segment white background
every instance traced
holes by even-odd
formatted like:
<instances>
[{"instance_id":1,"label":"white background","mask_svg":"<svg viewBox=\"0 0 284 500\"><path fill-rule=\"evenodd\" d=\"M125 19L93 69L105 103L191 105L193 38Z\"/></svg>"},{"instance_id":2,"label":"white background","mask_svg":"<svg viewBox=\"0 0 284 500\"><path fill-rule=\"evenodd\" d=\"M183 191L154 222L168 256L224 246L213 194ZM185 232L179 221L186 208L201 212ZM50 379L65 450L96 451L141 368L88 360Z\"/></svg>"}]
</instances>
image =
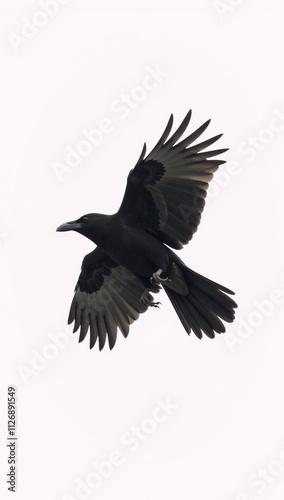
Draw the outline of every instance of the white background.
<instances>
[{"instance_id":1,"label":"white background","mask_svg":"<svg viewBox=\"0 0 284 500\"><path fill-rule=\"evenodd\" d=\"M280 325L284 298L283 239L279 217L283 210L283 138L284 134L283 67L283 6L280 1L246 0L131 1L59 0L53 14L44 16L41 4L34 0L1 1L1 88L2 198L1 235L2 286L1 371L1 499L13 496L7 490L6 387L13 383L17 389L18 426L17 459L17 499L30 500L96 498L102 500L283 500L284 484L283 329ZM179 254L191 268L235 290L239 306L235 323L227 326L227 333L213 340L188 337L165 296L161 294L162 308L144 313L133 326L127 341L120 333L114 350L89 350L88 340L78 345L78 334L72 335L65 323L83 256L93 249L91 242L75 233L55 233L57 225L89 212L114 213L123 195L128 172L138 159L144 140L150 150L159 138L170 115L174 113L176 127L190 108L194 110L190 130L213 118L204 139L224 131L219 147L230 147L221 175L213 180L200 227L192 242ZM83 131L98 128L103 118L111 120L111 130L75 167L58 178L53 162L65 163L68 146L76 149L84 136ZM116 449L121 455L121 463L109 470L108 477L96 476L93 463L105 462ZM135 425L145 430L134 451L121 440L124 433L131 433ZM173 408L161 423L153 421L158 402L169 400ZM149 70L161 72L151 90L142 87ZM125 93L132 99L122 115L113 106L120 105ZM93 476L99 485L78 491L78 484L86 484ZM56 347L54 338L61 339L62 347Z\"/></svg>"}]
</instances>

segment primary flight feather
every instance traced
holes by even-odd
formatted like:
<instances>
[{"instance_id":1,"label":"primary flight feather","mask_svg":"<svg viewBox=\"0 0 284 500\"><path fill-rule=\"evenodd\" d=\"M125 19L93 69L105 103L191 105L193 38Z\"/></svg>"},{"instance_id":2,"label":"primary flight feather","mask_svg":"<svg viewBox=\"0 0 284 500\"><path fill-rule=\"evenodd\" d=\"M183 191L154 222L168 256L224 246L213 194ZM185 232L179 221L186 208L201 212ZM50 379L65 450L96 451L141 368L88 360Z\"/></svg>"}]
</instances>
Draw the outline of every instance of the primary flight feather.
<instances>
[{"instance_id":1,"label":"primary flight feather","mask_svg":"<svg viewBox=\"0 0 284 500\"><path fill-rule=\"evenodd\" d=\"M126 338L129 332L129 325L150 307L157 307L159 303L154 301L150 292L157 293L163 287L188 334L192 331L201 339L204 332L210 338L226 330L222 321L232 322L237 304L228 296L234 292L190 270L170 248L180 249L190 240L197 229L205 203L206 191L214 173L225 160L213 159L227 149L203 151L221 138L221 134L203 142L195 143L209 124L210 120L179 142L190 121L191 115L190 110L177 130L170 136L173 123L173 115L171 115L163 134L151 152L145 158L146 148L145 144L136 166L129 173L125 192L119 211L115 215L87 214L74 221L63 224L56 231L75 230L88 238L96 244L96 248L83 259L82 267L69 313L68 324L74 322L74 332L80 328L79 342L84 339L90 329L90 349L98 342L100 351L108 338L110 350L115 345L118 327Z\"/></svg>"}]
</instances>

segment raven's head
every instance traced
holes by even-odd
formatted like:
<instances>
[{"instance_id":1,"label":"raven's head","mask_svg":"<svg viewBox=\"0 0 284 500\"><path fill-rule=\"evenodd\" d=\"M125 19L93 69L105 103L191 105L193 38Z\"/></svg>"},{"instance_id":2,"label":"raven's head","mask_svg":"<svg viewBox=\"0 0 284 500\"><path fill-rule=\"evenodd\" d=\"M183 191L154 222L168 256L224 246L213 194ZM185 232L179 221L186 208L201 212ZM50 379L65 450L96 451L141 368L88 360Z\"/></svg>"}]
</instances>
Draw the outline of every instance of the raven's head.
<instances>
[{"instance_id":1,"label":"raven's head","mask_svg":"<svg viewBox=\"0 0 284 500\"><path fill-rule=\"evenodd\" d=\"M104 229L109 221L109 216L101 214L91 213L92 214L87 214L74 221L67 222L61 225L57 228L57 231L62 232L73 230L83 235L91 240L98 245L104 233Z\"/></svg>"}]
</instances>

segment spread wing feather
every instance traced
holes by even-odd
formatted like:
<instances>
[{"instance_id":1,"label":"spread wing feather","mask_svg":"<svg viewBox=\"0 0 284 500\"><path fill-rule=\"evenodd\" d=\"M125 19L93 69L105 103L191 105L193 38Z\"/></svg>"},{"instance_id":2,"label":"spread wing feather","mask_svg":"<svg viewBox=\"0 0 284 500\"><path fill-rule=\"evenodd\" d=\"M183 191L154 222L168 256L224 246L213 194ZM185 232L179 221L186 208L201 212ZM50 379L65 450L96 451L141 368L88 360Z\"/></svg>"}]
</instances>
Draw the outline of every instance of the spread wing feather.
<instances>
[{"instance_id":1,"label":"spread wing feather","mask_svg":"<svg viewBox=\"0 0 284 500\"><path fill-rule=\"evenodd\" d=\"M140 298L146 286L133 274L125 268L117 264L111 259L97 246L94 251L84 257L81 273L75 289L75 294L71 306L68 320L68 324L75 322L73 331L80 329L79 342L84 340L90 328L90 348L93 348L98 339L100 351L104 347L107 337L110 349L113 348L116 342L118 327L126 338L129 332L129 325L133 323L138 318L140 314L146 311L148 308L140 303ZM153 297L149 294L150 301Z\"/></svg>"},{"instance_id":2,"label":"spread wing feather","mask_svg":"<svg viewBox=\"0 0 284 500\"><path fill-rule=\"evenodd\" d=\"M214 173L224 161L219 159L210 159L228 150L223 148L210 151L203 150L212 145L220 138L222 134L217 135L207 140L194 144L210 124L210 119L184 139L178 142L186 130L191 118L191 110L177 129L169 138L173 123L173 116L172 114L161 137L150 153L145 158L146 148L145 143L137 164L129 173L125 195L118 213L138 223L165 243L173 248L179 249L189 241L197 230L205 204L206 191Z\"/></svg>"}]
</instances>

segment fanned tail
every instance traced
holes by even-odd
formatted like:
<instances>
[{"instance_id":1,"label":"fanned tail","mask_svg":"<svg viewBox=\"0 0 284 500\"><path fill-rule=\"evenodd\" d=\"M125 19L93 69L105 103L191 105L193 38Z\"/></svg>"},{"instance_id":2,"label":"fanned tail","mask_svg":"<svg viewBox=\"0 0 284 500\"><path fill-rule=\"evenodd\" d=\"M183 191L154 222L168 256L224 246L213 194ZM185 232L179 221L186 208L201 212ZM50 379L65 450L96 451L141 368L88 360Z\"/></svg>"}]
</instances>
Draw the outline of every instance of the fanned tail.
<instances>
[{"instance_id":1,"label":"fanned tail","mask_svg":"<svg viewBox=\"0 0 284 500\"><path fill-rule=\"evenodd\" d=\"M209 338L214 338L216 333L221 333L225 332L225 327L222 320L229 323L233 322L237 305L227 294L234 294L234 292L215 282L191 270L185 266L180 259L175 256L175 262L181 270L189 291L188 295L183 295L176 292L169 288L165 284L164 288L180 320L188 334L193 331L197 337L201 339L204 332Z\"/></svg>"}]
</instances>

